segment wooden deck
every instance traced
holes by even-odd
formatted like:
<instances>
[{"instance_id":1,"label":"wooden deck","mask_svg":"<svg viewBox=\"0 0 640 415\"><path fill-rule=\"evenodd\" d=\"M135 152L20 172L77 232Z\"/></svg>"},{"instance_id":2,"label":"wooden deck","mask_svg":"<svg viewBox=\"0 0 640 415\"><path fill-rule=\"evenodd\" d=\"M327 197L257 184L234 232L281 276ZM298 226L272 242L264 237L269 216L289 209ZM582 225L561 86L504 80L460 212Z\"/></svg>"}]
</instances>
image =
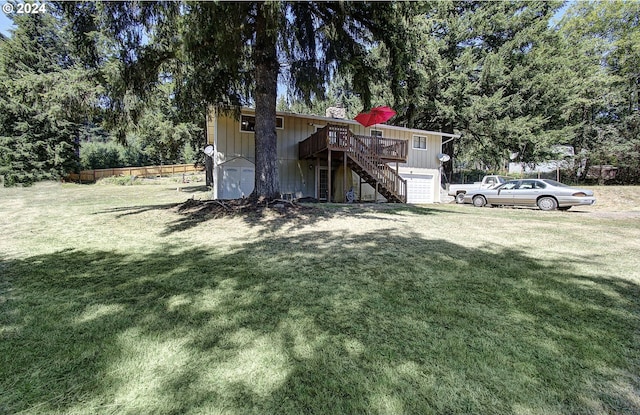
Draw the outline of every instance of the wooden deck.
<instances>
[{"instance_id":1,"label":"wooden deck","mask_svg":"<svg viewBox=\"0 0 640 415\"><path fill-rule=\"evenodd\" d=\"M327 151L353 151L356 144L365 146L368 152L372 153L385 162L399 162L403 163L407 161L408 153L408 141L402 140L357 135L350 133L348 127L332 125L329 125L324 128L319 130L315 133L303 141L299 143L299 159L314 158Z\"/></svg>"},{"instance_id":2,"label":"wooden deck","mask_svg":"<svg viewBox=\"0 0 640 415\"><path fill-rule=\"evenodd\" d=\"M347 165L363 180L374 188L376 192L381 194L390 202L406 203L407 197L407 188L406 181L398 174L398 163L407 161L408 149L408 141L401 140L355 135L346 126L327 125L299 144L299 159L327 159L327 166L333 166L332 161L341 160L345 167L343 183L346 187ZM331 174L328 178L329 195L331 193ZM395 169L388 165L395 162Z\"/></svg>"}]
</instances>

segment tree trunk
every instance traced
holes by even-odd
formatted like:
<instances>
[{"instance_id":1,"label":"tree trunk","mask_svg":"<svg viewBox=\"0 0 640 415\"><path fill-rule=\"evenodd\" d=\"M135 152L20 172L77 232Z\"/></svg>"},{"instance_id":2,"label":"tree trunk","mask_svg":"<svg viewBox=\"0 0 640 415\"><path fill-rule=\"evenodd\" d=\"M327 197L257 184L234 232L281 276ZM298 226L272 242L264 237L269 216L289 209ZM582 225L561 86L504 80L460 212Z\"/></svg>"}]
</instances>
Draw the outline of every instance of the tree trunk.
<instances>
[{"instance_id":1,"label":"tree trunk","mask_svg":"<svg viewBox=\"0 0 640 415\"><path fill-rule=\"evenodd\" d=\"M259 3L256 21L256 41L254 55L256 87L255 94L255 104L256 108L255 117L255 186L251 198L272 200L280 196L277 149L276 116L277 83L279 67L276 50L277 34L275 19L270 16L269 3Z\"/></svg>"},{"instance_id":2,"label":"tree trunk","mask_svg":"<svg viewBox=\"0 0 640 415\"><path fill-rule=\"evenodd\" d=\"M455 153L454 140L450 140L448 143L444 144L442 148L442 153L450 155L450 160L444 163L442 163L443 173L448 179L449 182L451 182L453 177L454 151ZM454 134L454 129L452 124L446 123L441 130L446 133Z\"/></svg>"}]
</instances>

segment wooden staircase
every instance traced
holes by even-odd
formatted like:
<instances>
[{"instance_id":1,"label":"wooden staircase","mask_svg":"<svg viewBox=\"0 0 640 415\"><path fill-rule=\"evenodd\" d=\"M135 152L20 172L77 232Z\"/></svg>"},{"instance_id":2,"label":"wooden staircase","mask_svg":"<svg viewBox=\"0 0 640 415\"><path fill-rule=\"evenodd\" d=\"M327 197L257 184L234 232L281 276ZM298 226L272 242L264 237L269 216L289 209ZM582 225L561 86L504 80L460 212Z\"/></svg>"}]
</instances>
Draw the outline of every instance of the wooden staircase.
<instances>
[{"instance_id":1,"label":"wooden staircase","mask_svg":"<svg viewBox=\"0 0 640 415\"><path fill-rule=\"evenodd\" d=\"M298 156L302 159L316 156L320 153L326 151L340 151L346 159L347 165L378 192L384 196L389 202L406 203L407 197L407 189L406 180L400 177L397 171L391 168L387 163L391 161L406 162L408 149L408 143L403 140L399 140L374 137L359 136L354 134L346 126L328 125L300 143Z\"/></svg>"},{"instance_id":2,"label":"wooden staircase","mask_svg":"<svg viewBox=\"0 0 640 415\"><path fill-rule=\"evenodd\" d=\"M346 152L348 166L366 182L370 185L386 198L388 202L406 203L406 180L400 177L398 173L387 164L375 150L368 146L357 136L348 131L349 141L355 143Z\"/></svg>"}]
</instances>

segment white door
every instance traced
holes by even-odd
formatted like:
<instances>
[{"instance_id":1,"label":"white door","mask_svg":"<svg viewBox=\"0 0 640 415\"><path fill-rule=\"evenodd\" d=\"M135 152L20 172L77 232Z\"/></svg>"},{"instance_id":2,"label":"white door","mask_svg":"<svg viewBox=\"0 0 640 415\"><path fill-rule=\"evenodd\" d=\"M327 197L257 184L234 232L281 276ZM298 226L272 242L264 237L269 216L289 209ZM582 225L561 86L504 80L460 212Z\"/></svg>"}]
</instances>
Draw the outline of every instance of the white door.
<instances>
[{"instance_id":1,"label":"white door","mask_svg":"<svg viewBox=\"0 0 640 415\"><path fill-rule=\"evenodd\" d=\"M254 168L242 168L241 178L240 185L241 197L248 197L252 193L254 189L255 179L255 172Z\"/></svg>"},{"instance_id":2,"label":"white door","mask_svg":"<svg viewBox=\"0 0 640 415\"><path fill-rule=\"evenodd\" d=\"M431 175L406 174L402 176L407 182L407 203L422 204L433 203L434 176Z\"/></svg>"},{"instance_id":3,"label":"white door","mask_svg":"<svg viewBox=\"0 0 640 415\"><path fill-rule=\"evenodd\" d=\"M223 169L222 192L221 199L236 199L249 196L252 192L254 188L254 168L225 166Z\"/></svg>"},{"instance_id":4,"label":"white door","mask_svg":"<svg viewBox=\"0 0 640 415\"><path fill-rule=\"evenodd\" d=\"M221 198L224 199L235 199L240 197L240 169L233 167L223 167L222 193Z\"/></svg>"}]
</instances>

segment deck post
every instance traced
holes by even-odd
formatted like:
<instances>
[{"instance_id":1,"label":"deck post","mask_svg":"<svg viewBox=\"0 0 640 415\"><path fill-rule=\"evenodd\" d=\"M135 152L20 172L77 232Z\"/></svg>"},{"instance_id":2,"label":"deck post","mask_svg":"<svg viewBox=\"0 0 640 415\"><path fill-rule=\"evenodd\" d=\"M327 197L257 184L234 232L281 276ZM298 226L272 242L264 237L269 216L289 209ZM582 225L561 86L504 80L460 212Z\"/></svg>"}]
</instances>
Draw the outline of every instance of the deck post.
<instances>
[{"instance_id":1,"label":"deck post","mask_svg":"<svg viewBox=\"0 0 640 415\"><path fill-rule=\"evenodd\" d=\"M396 175L395 186L395 190L396 194L399 194L399 163L400 162L396 161Z\"/></svg>"},{"instance_id":2,"label":"deck post","mask_svg":"<svg viewBox=\"0 0 640 415\"><path fill-rule=\"evenodd\" d=\"M331 202L332 188L332 156L331 152L332 153L331 149L328 149L328 191L327 200L330 204Z\"/></svg>"},{"instance_id":3,"label":"deck post","mask_svg":"<svg viewBox=\"0 0 640 415\"><path fill-rule=\"evenodd\" d=\"M374 195L374 203L377 203L378 187L379 182L376 179L376 183Z\"/></svg>"},{"instance_id":4,"label":"deck post","mask_svg":"<svg viewBox=\"0 0 640 415\"><path fill-rule=\"evenodd\" d=\"M345 199L344 202L347 202L346 198L347 186L347 153L343 151L343 195Z\"/></svg>"},{"instance_id":5,"label":"deck post","mask_svg":"<svg viewBox=\"0 0 640 415\"><path fill-rule=\"evenodd\" d=\"M316 185L315 188L316 197L319 201L321 199L320 190L320 159L317 155L316 157L315 170L315 181Z\"/></svg>"}]
</instances>

